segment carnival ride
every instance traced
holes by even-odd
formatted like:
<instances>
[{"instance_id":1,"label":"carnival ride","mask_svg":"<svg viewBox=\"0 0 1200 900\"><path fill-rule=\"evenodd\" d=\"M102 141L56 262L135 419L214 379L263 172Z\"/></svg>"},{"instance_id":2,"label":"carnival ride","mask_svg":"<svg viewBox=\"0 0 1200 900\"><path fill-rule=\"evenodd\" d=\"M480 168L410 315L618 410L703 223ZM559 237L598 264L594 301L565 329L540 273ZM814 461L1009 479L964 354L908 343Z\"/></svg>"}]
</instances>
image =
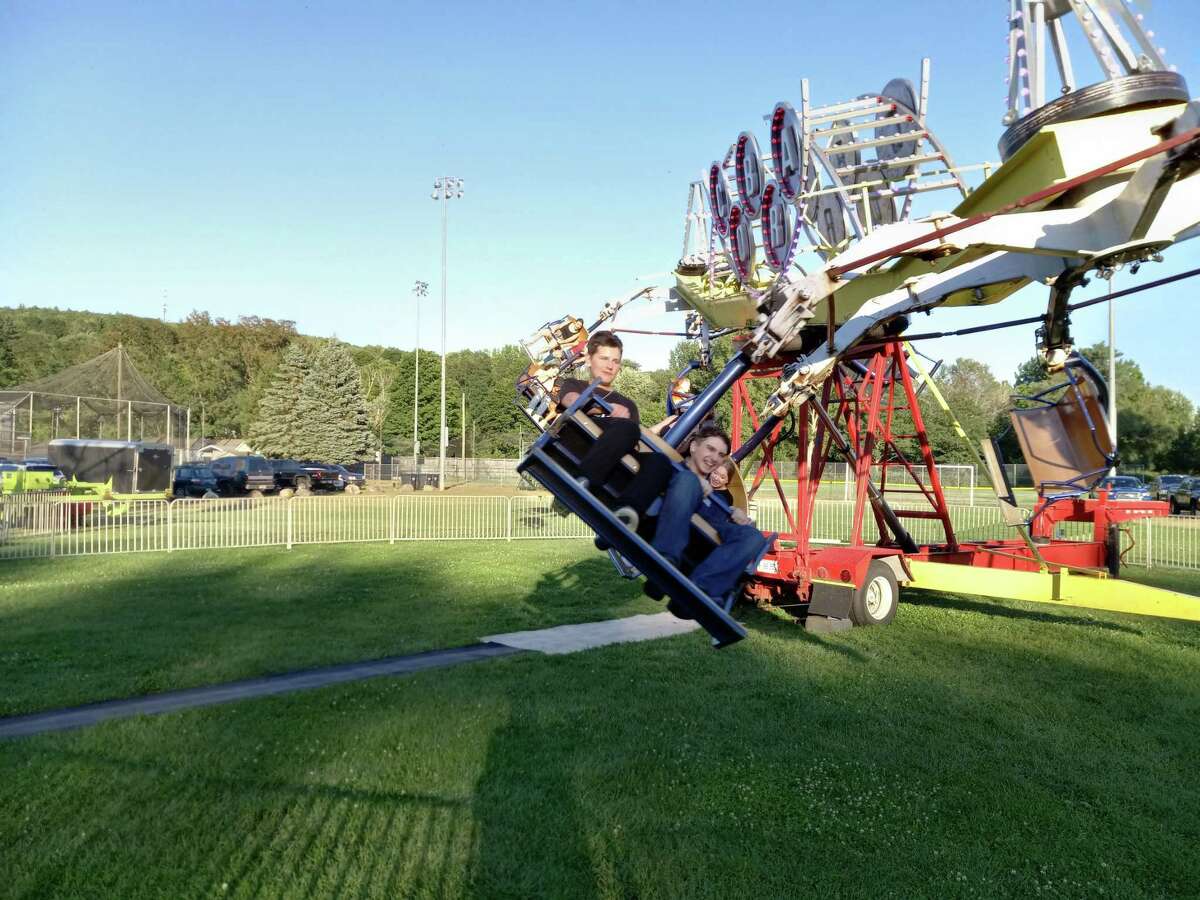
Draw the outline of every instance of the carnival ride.
<instances>
[{"instance_id":1,"label":"carnival ride","mask_svg":"<svg viewBox=\"0 0 1200 900\"><path fill-rule=\"evenodd\" d=\"M705 347L712 333L736 332L735 354L662 437L643 432L643 450L666 454L680 466L679 449L723 397L732 395L733 457L752 478L751 497L770 475L789 522L748 574L744 596L790 609L816 630L886 622L895 614L899 585L1200 620L1200 600L1109 579L1119 568L1123 522L1167 513L1166 504L1086 496L1119 461L1105 409L1105 381L1073 350L1070 326L1072 290L1123 265L1136 269L1200 230L1200 102L1190 102L1184 80L1167 66L1136 10L1123 0L1009 0L1009 102L998 165L956 167L927 120L930 63L923 61L919 85L895 78L881 91L815 107L803 81L799 107L780 102L767 116L768 151L746 130L690 189L683 253L673 294L691 309L688 331ZM1031 516L1019 508L992 441L972 445L991 479L1013 540L968 541L956 536L920 412L919 385L935 388L910 349L911 316L940 307L996 304L1036 280L1050 288L1037 336L1039 356L1063 382L1012 410L1013 428L1040 495ZM543 327L527 347L533 362L517 387L523 409L544 432L519 466L589 525L627 571L638 571L702 624L720 647L746 634L730 614L733 599L704 597L687 578L688 561L676 568L615 518L609 506L637 460L628 456L615 484L581 488L571 475L596 432L581 411L597 401L589 390L566 410L557 409L553 378L573 366L590 329L571 317ZM812 542L812 514L821 475L830 457L843 457L854 474L856 495L851 540L841 547ZM1077 24L1104 77L1079 89L1070 53L1070 26ZM773 456L782 439L797 444L797 494L789 505ZM913 518L937 521L942 540L918 545L904 524ZM749 384L759 378L776 382L760 414L750 402ZM1090 541L1055 537L1063 521L1090 523ZM953 196L954 210L917 215L918 201ZM1047 62L1054 59L1061 96L1046 103ZM715 539L696 517L695 553L707 553ZM872 517L880 540L864 542L866 516ZM927 471L901 486L888 473ZM972 191L962 176L973 170L985 176ZM597 326L616 313L610 304Z\"/></svg>"}]
</instances>

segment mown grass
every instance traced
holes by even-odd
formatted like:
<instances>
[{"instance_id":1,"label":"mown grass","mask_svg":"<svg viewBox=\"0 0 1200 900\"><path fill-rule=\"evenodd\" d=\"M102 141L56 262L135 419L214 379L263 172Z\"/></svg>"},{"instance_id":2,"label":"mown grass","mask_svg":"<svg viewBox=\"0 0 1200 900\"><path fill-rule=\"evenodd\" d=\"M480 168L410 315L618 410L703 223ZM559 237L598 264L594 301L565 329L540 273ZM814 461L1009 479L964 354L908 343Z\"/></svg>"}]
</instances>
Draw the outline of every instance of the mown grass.
<instances>
[{"instance_id":1,"label":"mown grass","mask_svg":"<svg viewBox=\"0 0 1200 900\"><path fill-rule=\"evenodd\" d=\"M380 680L0 744L0 882L13 896L138 897L478 896L483 897L1156 897L1195 894L1200 866L1200 733L1200 629L1188 624L914 593L892 626L818 638L775 616L744 610L751 638L725 651L713 652L702 634L559 657L527 655L400 679Z\"/></svg>"},{"instance_id":2,"label":"mown grass","mask_svg":"<svg viewBox=\"0 0 1200 900\"><path fill-rule=\"evenodd\" d=\"M472 643L484 635L658 610L635 584L615 578L609 562L586 541L544 541L535 543L471 542L298 546L291 551L272 548L4 561L0 592L0 716L192 686L331 663L360 660Z\"/></svg>"}]
</instances>

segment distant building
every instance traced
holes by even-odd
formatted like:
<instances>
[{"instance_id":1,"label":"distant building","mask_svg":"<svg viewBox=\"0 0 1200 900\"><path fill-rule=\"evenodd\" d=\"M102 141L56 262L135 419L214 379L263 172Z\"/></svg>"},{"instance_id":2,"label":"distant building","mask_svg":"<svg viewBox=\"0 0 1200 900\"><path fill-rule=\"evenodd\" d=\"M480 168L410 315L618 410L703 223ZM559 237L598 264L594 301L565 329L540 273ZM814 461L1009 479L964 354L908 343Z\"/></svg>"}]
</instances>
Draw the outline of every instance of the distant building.
<instances>
[{"instance_id":1,"label":"distant building","mask_svg":"<svg viewBox=\"0 0 1200 900\"><path fill-rule=\"evenodd\" d=\"M222 457L247 455L253 453L252 447L245 441L239 438L203 442L199 441L193 442L190 455L192 460L211 461Z\"/></svg>"}]
</instances>

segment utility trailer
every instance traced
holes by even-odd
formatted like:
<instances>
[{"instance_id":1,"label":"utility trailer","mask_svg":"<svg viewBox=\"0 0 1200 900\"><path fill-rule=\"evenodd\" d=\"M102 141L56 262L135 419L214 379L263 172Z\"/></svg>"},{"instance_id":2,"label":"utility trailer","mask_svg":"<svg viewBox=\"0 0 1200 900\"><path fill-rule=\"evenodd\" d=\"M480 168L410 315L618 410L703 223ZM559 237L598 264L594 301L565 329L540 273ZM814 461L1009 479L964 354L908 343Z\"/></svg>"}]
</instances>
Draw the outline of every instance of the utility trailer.
<instances>
[{"instance_id":1,"label":"utility trailer","mask_svg":"<svg viewBox=\"0 0 1200 900\"><path fill-rule=\"evenodd\" d=\"M170 445L130 441L78 439L55 439L49 443L49 458L79 490L101 488L112 494L140 494L165 492L170 489L173 449Z\"/></svg>"}]
</instances>

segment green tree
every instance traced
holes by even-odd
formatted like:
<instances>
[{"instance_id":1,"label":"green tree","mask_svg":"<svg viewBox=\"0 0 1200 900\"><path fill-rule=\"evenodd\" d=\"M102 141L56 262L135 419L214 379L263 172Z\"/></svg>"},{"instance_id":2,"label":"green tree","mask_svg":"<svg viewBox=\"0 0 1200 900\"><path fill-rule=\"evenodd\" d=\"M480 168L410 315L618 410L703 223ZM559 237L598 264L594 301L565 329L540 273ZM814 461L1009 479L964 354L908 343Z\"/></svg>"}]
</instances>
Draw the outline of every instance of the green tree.
<instances>
[{"instance_id":1,"label":"green tree","mask_svg":"<svg viewBox=\"0 0 1200 900\"><path fill-rule=\"evenodd\" d=\"M940 368L934 376L934 381L954 416L961 425L971 443L970 448L955 431L950 418L926 393L921 408L928 438L936 460L941 463L973 464L978 456L975 448L982 438L999 435L1006 427L1012 389L1010 385L997 379L986 364L970 358L960 358Z\"/></svg>"},{"instance_id":2,"label":"green tree","mask_svg":"<svg viewBox=\"0 0 1200 900\"><path fill-rule=\"evenodd\" d=\"M346 346L340 342L328 341L316 351L296 411L299 421L298 455L330 463L351 463L366 458L374 447L358 368Z\"/></svg>"},{"instance_id":3,"label":"green tree","mask_svg":"<svg viewBox=\"0 0 1200 900\"><path fill-rule=\"evenodd\" d=\"M1190 473L1200 468L1200 414L1197 414L1190 426L1178 434L1161 458L1161 467L1167 471L1179 473Z\"/></svg>"},{"instance_id":4,"label":"green tree","mask_svg":"<svg viewBox=\"0 0 1200 900\"><path fill-rule=\"evenodd\" d=\"M307 435L298 407L312 374L314 366L313 356L303 342L295 341L287 349L259 403L256 417L250 427L248 436L251 444L259 453L282 458L306 455L308 450Z\"/></svg>"},{"instance_id":5,"label":"green tree","mask_svg":"<svg viewBox=\"0 0 1200 900\"><path fill-rule=\"evenodd\" d=\"M8 316L0 316L0 388L18 383L19 379L16 346L18 334L16 326Z\"/></svg>"},{"instance_id":6,"label":"green tree","mask_svg":"<svg viewBox=\"0 0 1200 900\"><path fill-rule=\"evenodd\" d=\"M413 452L414 353L403 351L395 365L395 374L388 391L387 407L383 420L383 448L387 453L407 455ZM422 350L420 354L420 384L418 392L418 436L423 454L437 456L436 438L439 418L439 402L440 356L432 352Z\"/></svg>"}]
</instances>

